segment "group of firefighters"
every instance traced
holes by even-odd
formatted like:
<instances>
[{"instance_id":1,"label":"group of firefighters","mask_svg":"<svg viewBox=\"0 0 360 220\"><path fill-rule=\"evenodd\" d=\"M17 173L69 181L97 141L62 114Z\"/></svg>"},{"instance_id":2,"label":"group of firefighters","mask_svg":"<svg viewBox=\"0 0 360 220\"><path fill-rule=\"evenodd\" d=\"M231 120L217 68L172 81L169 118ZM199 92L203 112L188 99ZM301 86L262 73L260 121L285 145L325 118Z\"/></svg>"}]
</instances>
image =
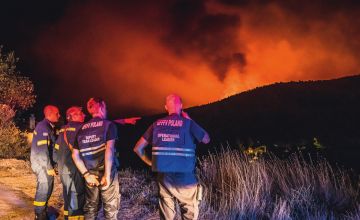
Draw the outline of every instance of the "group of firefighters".
<instances>
[{"instance_id":1,"label":"group of firefighters","mask_svg":"<svg viewBox=\"0 0 360 220\"><path fill-rule=\"evenodd\" d=\"M69 108L66 112L66 118L68 123L61 128L57 136L54 124L60 119L60 113L56 106L49 105L44 108L44 119L35 126L31 150L31 167L37 178L36 192L34 201L35 219L48 219L47 204L52 193L56 173L54 169L57 163L58 171L63 187L64 209L64 219L96 219L99 209L103 209L105 219L117 219L117 214L120 207L120 195L118 174L115 162L115 140L119 137L115 123L126 123L135 124L139 118L122 119L113 121L107 120L107 114L106 103L101 98L90 98L87 103L87 110L92 117L88 122L84 122L85 116L81 107L75 106ZM196 143L201 142L206 144L211 141L206 131L190 118L188 114L182 110L182 99L177 95L171 94L166 97L165 110L169 112L167 116L156 121L149 127L136 144L134 148L135 153L156 173L159 192L159 207L160 219L174 219L176 214L176 203L178 203L181 210L182 219L197 219L199 214L199 203L201 199L201 187L198 183L195 173L195 155ZM151 148L151 156L145 153L145 149L149 144Z\"/></svg>"}]
</instances>

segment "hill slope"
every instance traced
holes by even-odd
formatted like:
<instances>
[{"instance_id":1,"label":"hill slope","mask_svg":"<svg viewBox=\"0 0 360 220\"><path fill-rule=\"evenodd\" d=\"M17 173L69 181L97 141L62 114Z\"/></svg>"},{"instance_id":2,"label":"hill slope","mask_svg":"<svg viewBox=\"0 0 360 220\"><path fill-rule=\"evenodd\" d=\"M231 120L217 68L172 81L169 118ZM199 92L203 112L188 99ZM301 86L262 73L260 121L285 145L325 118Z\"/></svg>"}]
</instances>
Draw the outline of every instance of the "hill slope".
<instances>
[{"instance_id":1,"label":"hill slope","mask_svg":"<svg viewBox=\"0 0 360 220\"><path fill-rule=\"evenodd\" d=\"M188 109L190 114L211 131L213 138L220 141L237 137L242 139L250 137L258 138L264 141L293 140L298 138L311 137L320 137L334 139L352 138L359 135L360 109L360 76L354 76L334 80L301 82L278 83L248 91L208 105Z\"/></svg>"},{"instance_id":2,"label":"hill slope","mask_svg":"<svg viewBox=\"0 0 360 220\"><path fill-rule=\"evenodd\" d=\"M315 137L328 148L343 151L347 149L360 149L360 75L331 80L299 82L278 83L258 88L232 96L220 101L205 105L187 109L188 114L210 133L212 140L211 147L217 147L222 143L228 142L233 146L240 143L246 146L252 145L258 142L267 144L285 143L308 144ZM120 152L129 151L150 123L163 115L154 116L146 117L134 128L127 127L119 129L122 134ZM200 147L200 153L209 149ZM134 160L136 164L140 161Z\"/></svg>"}]
</instances>

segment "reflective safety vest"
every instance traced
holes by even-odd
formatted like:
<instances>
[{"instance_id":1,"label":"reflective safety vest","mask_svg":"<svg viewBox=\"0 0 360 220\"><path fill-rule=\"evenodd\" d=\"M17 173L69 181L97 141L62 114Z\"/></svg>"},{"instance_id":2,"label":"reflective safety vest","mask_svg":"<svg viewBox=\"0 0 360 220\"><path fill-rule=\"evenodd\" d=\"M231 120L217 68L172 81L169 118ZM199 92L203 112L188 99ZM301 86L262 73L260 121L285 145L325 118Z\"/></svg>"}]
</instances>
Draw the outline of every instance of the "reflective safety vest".
<instances>
[{"instance_id":1,"label":"reflective safety vest","mask_svg":"<svg viewBox=\"0 0 360 220\"><path fill-rule=\"evenodd\" d=\"M175 114L174 114L158 120L153 124L152 149L152 170L156 172L193 172L195 167L195 152L196 146L194 139L191 135L190 128L191 120L187 119Z\"/></svg>"},{"instance_id":2,"label":"reflective safety vest","mask_svg":"<svg viewBox=\"0 0 360 220\"><path fill-rule=\"evenodd\" d=\"M80 154L80 156L84 162L87 169L97 171L103 171L105 163L104 162L105 157L106 141L106 135L111 121L105 120L98 118L93 118L85 124L79 129L77 136L77 142Z\"/></svg>"},{"instance_id":3,"label":"reflective safety vest","mask_svg":"<svg viewBox=\"0 0 360 220\"><path fill-rule=\"evenodd\" d=\"M61 128L59 132L59 135L54 146L53 157L53 158L58 165L59 173L62 174L71 174L75 173L77 168L76 167L72 159L72 153L68 145L69 144L73 146L74 146L74 143L77 131L81 128L82 124L81 122L69 122L69 123ZM65 131L66 133L67 142L65 139Z\"/></svg>"}]
</instances>

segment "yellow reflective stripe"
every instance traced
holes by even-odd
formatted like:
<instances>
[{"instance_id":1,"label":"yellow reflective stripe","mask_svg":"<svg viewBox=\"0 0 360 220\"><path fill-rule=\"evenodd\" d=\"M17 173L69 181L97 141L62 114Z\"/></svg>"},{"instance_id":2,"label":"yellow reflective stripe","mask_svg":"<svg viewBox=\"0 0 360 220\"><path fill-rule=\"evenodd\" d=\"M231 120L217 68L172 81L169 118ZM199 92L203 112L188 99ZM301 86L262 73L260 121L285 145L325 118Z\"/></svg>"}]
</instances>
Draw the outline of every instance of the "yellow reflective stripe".
<instances>
[{"instance_id":1,"label":"yellow reflective stripe","mask_svg":"<svg viewBox=\"0 0 360 220\"><path fill-rule=\"evenodd\" d=\"M70 128L66 128L66 131L76 131L76 128L72 127L68 127ZM65 130L63 127L62 130L61 128L59 132L64 132Z\"/></svg>"},{"instance_id":2,"label":"yellow reflective stripe","mask_svg":"<svg viewBox=\"0 0 360 220\"><path fill-rule=\"evenodd\" d=\"M37 142L37 146L44 145L48 145L49 141L47 140L41 140Z\"/></svg>"},{"instance_id":3,"label":"yellow reflective stripe","mask_svg":"<svg viewBox=\"0 0 360 220\"><path fill-rule=\"evenodd\" d=\"M37 135L37 133L34 129L34 133L33 131L34 135Z\"/></svg>"},{"instance_id":4,"label":"yellow reflective stripe","mask_svg":"<svg viewBox=\"0 0 360 220\"><path fill-rule=\"evenodd\" d=\"M68 219L71 220L84 220L85 219L83 215L79 215L77 216L69 216Z\"/></svg>"},{"instance_id":5,"label":"yellow reflective stripe","mask_svg":"<svg viewBox=\"0 0 360 220\"><path fill-rule=\"evenodd\" d=\"M54 169L50 169L48 170L46 171L48 172L55 172Z\"/></svg>"},{"instance_id":6,"label":"yellow reflective stripe","mask_svg":"<svg viewBox=\"0 0 360 220\"><path fill-rule=\"evenodd\" d=\"M45 206L46 204L46 202L34 201L34 205L37 206Z\"/></svg>"},{"instance_id":7,"label":"yellow reflective stripe","mask_svg":"<svg viewBox=\"0 0 360 220\"><path fill-rule=\"evenodd\" d=\"M57 150L59 150L59 145L57 144L55 144L54 148Z\"/></svg>"},{"instance_id":8,"label":"yellow reflective stripe","mask_svg":"<svg viewBox=\"0 0 360 220\"><path fill-rule=\"evenodd\" d=\"M64 214L63 212L64 216L68 216L68 211L66 210L64 210Z\"/></svg>"}]
</instances>

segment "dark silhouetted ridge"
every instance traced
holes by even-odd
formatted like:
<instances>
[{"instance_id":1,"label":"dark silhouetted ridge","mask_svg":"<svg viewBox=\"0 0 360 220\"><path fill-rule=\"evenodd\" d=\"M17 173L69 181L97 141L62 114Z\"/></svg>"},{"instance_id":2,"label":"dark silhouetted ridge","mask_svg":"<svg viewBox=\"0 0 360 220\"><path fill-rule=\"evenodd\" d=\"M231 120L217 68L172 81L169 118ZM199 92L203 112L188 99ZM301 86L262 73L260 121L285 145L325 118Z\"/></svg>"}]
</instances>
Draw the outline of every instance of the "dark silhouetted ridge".
<instances>
[{"instance_id":1,"label":"dark silhouetted ridge","mask_svg":"<svg viewBox=\"0 0 360 220\"><path fill-rule=\"evenodd\" d=\"M217 148L222 144L228 143L233 147L242 146L246 147L258 144L266 144L271 151L272 146L285 146L289 145L298 146L303 145L310 146L315 137L328 149L337 150L334 154L340 157L343 152L343 158L347 157L344 152L356 149L359 157L360 139L360 75L330 80L277 83L247 91L210 104L190 108L186 110L190 116L209 132L212 139L210 148L199 147L201 153ZM123 128L125 145L132 147L148 126L156 119L164 115L157 115L146 117L134 128L127 127Z\"/></svg>"}]
</instances>

